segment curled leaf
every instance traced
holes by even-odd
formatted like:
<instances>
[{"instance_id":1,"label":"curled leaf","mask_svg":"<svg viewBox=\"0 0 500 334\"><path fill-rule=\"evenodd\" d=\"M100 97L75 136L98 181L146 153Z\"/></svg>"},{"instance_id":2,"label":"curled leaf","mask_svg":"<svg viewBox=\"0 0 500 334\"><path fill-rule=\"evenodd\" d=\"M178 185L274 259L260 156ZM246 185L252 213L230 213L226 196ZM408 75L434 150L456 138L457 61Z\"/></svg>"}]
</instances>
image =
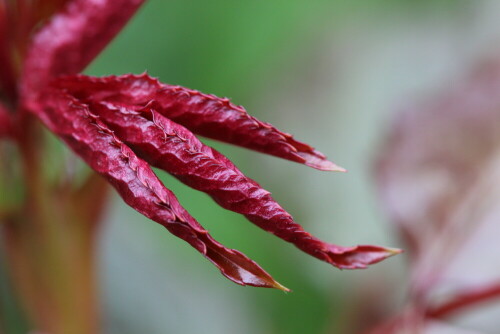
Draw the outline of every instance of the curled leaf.
<instances>
[{"instance_id":1,"label":"curled leaf","mask_svg":"<svg viewBox=\"0 0 500 334\"><path fill-rule=\"evenodd\" d=\"M183 87L164 84L146 74L138 75L109 76L104 78L74 77L64 79L60 82L60 86L72 91L79 97L125 104L131 106L142 107L152 102L156 111L166 117L184 126L196 134L200 135L304 164L320 170L331 171L346 171L327 159L323 154L307 144L297 141L290 135L279 130L270 124L261 121L249 115L243 107L232 104L229 99L203 93Z\"/></svg>"},{"instance_id":2,"label":"curled leaf","mask_svg":"<svg viewBox=\"0 0 500 334\"><path fill-rule=\"evenodd\" d=\"M173 193L164 186L151 169L148 163L137 157L131 149L114 135L104 122L90 111L88 106L69 96L53 90L44 92L43 103L37 111L38 115L48 128L60 137L92 168L107 179L114 187L127 204L145 216L164 226L173 234L186 241L219 268L223 275L238 284L281 289L287 291L287 289L274 280L270 275L254 262L238 251L226 248L212 238L202 226L184 210Z\"/></svg>"},{"instance_id":3,"label":"curled leaf","mask_svg":"<svg viewBox=\"0 0 500 334\"><path fill-rule=\"evenodd\" d=\"M93 113L97 114L114 132L122 140L143 159L175 176L188 185L209 195L222 207L244 215L252 222L263 229L293 244L306 253L342 269L359 269L380 261L399 252L398 250L374 246L343 247L326 243L308 233L271 197L270 193L262 188L254 181L247 177L229 160L218 152L200 142L189 130L161 115L157 110L155 101L140 109L134 105L127 107L123 102L118 105L108 102L92 103L89 97L89 105ZM102 92L98 84L96 91L97 96ZM84 76L79 76L78 81L84 80ZM139 88L137 94L142 94Z\"/></svg>"}]
</instances>

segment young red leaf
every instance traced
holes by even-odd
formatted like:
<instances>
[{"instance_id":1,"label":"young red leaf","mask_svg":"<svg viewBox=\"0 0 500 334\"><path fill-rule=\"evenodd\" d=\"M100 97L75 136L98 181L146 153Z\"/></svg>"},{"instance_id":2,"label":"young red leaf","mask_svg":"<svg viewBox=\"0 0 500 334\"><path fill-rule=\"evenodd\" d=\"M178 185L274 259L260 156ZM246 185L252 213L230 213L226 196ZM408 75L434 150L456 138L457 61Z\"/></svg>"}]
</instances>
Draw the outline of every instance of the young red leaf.
<instances>
[{"instance_id":1,"label":"young red leaf","mask_svg":"<svg viewBox=\"0 0 500 334\"><path fill-rule=\"evenodd\" d=\"M95 115L90 111L86 105L62 93L53 91L46 91L43 97L43 102L36 111L38 115L48 128L60 137L92 168L107 179L116 189L125 202L140 213L164 226L172 233L190 244L220 269L222 274L237 284L276 288L287 291L288 290L277 282L257 264L238 251L226 248L214 240L202 226L184 210L172 192L165 188L146 162L136 156L132 150L115 136L111 130Z\"/></svg>"},{"instance_id":2,"label":"young red leaf","mask_svg":"<svg viewBox=\"0 0 500 334\"><path fill-rule=\"evenodd\" d=\"M344 169L327 160L325 156L307 144L295 140L292 136L277 129L270 124L258 120L247 113L243 107L234 105L226 98L220 98L182 87L164 84L145 74L137 76L133 75L113 76L102 78L79 77L62 80L60 84L77 95L99 101L106 100L112 102L118 102L130 105L143 106L153 101L156 112L184 126L196 134L233 144L307 165L320 170L333 171L346 171Z\"/></svg>"},{"instance_id":3,"label":"young red leaf","mask_svg":"<svg viewBox=\"0 0 500 334\"><path fill-rule=\"evenodd\" d=\"M25 60L22 81L23 85L22 89L24 94L40 89L56 76L64 74L76 74L85 68L123 27L145 0L72 0L57 14L35 34Z\"/></svg>"},{"instance_id":4,"label":"young red leaf","mask_svg":"<svg viewBox=\"0 0 500 334\"><path fill-rule=\"evenodd\" d=\"M324 243L307 232L271 197L270 193L263 189L254 181L247 177L230 161L218 152L200 142L190 131L157 113L154 107L147 106L142 109L134 110L123 105L117 106L110 103L101 102L90 105L90 109L100 117L114 132L122 140L136 152L139 156L152 164L172 174L191 187L209 194L222 207L244 215L258 226L295 245L300 249L316 257L342 269L364 268L399 252L398 250L372 246L343 247Z\"/></svg>"}]
</instances>

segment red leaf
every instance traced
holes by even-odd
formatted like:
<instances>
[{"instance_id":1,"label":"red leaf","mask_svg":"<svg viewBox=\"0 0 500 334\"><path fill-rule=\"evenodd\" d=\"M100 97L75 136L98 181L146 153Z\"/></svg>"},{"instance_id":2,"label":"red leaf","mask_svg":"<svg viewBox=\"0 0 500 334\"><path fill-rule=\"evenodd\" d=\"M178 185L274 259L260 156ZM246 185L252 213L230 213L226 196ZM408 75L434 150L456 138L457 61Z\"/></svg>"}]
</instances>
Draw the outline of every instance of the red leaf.
<instances>
[{"instance_id":1,"label":"red leaf","mask_svg":"<svg viewBox=\"0 0 500 334\"><path fill-rule=\"evenodd\" d=\"M115 136L111 130L95 115L89 110L88 106L64 94L46 90L36 112L49 129L60 137L92 168L107 179L116 189L125 202L140 213L164 226L172 233L189 243L220 269L222 274L237 284L276 288L287 291L288 290L277 282L257 264L238 251L226 248L214 240L202 226L184 210L172 192L165 188L146 162L136 156L132 150Z\"/></svg>"},{"instance_id":2,"label":"red leaf","mask_svg":"<svg viewBox=\"0 0 500 334\"><path fill-rule=\"evenodd\" d=\"M65 79L60 84L74 93L82 97L87 97L95 100L125 103L129 105L144 106L153 101L157 112L186 127L197 134L226 142L307 165L320 170L333 171L346 171L344 169L327 160L325 156L307 144L295 140L292 136L277 129L270 124L258 120L247 113L243 107L234 105L227 99L205 94L182 87L164 84L144 74L139 76L132 75L114 76L99 78L78 77Z\"/></svg>"},{"instance_id":3,"label":"red leaf","mask_svg":"<svg viewBox=\"0 0 500 334\"><path fill-rule=\"evenodd\" d=\"M293 244L307 253L342 269L358 269L380 261L399 252L398 250L372 246L343 247L325 243L308 233L271 197L270 193L263 189L254 181L247 177L230 161L218 152L202 144L190 131L159 114L154 106L158 105L153 101L142 109L126 107L123 103L119 106L104 102L92 104L90 108L114 131L116 135L135 151L141 157L152 164L172 174L191 187L207 193L221 206L244 215L252 222L260 227ZM100 96L99 84L95 94ZM80 81L84 80L84 76L78 76Z\"/></svg>"},{"instance_id":4,"label":"red leaf","mask_svg":"<svg viewBox=\"0 0 500 334\"><path fill-rule=\"evenodd\" d=\"M40 89L56 76L66 74L75 74L84 69L122 28L145 0L73 0L66 5L62 11L55 15L51 19L34 37L26 57L22 78L23 85L22 89L24 94Z\"/></svg>"}]
</instances>

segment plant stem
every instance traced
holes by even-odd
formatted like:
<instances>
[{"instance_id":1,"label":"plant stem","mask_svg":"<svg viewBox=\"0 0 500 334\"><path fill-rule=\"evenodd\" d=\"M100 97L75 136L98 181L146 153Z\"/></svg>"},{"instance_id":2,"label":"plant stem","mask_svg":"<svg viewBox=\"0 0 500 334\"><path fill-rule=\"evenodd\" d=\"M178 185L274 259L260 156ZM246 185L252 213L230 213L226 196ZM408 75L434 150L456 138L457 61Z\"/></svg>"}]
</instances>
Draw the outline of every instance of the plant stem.
<instances>
[{"instance_id":1,"label":"plant stem","mask_svg":"<svg viewBox=\"0 0 500 334\"><path fill-rule=\"evenodd\" d=\"M475 306L478 304L486 302L496 298L500 298L500 283L496 283L488 286L482 287L462 293L435 307L429 308L426 312L426 317L437 318L441 318L446 317L470 307Z\"/></svg>"},{"instance_id":2,"label":"plant stem","mask_svg":"<svg viewBox=\"0 0 500 334\"><path fill-rule=\"evenodd\" d=\"M25 198L20 209L5 222L1 226L3 233L6 256L13 282L35 330L45 333L56 334L99 334L99 325L95 275L95 256L96 223L103 208L104 198L107 192L105 187L94 187L99 193L88 194L87 198L71 187L59 189L49 181L41 163L44 155L43 137L36 121L32 117L22 121L23 126L22 133L18 140L18 145L21 156L25 183ZM99 201L97 212L89 213L90 195ZM104 182L97 180L98 185Z\"/></svg>"}]
</instances>

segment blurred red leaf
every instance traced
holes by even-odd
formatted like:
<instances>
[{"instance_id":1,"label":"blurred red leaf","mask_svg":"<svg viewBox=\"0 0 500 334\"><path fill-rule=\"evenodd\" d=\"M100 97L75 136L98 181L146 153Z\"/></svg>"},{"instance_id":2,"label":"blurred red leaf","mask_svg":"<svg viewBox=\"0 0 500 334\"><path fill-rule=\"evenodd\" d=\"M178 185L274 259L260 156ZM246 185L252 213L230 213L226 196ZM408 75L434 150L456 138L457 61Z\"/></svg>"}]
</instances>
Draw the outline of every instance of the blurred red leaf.
<instances>
[{"instance_id":1,"label":"blurred red leaf","mask_svg":"<svg viewBox=\"0 0 500 334\"><path fill-rule=\"evenodd\" d=\"M473 293L500 280L500 268L496 254L500 251L496 237L500 230L500 136L500 61L491 61L482 64L461 80L453 83L452 89L397 115L377 165L376 174L380 198L391 220L396 224L404 241L408 245L410 258L412 259L409 303L417 309L421 318L434 314L444 318L449 312L437 312L452 300L459 304L469 297L469 304L479 297ZM500 294L484 294L483 298L493 298ZM435 311L425 311L431 307Z\"/></svg>"}]
</instances>

